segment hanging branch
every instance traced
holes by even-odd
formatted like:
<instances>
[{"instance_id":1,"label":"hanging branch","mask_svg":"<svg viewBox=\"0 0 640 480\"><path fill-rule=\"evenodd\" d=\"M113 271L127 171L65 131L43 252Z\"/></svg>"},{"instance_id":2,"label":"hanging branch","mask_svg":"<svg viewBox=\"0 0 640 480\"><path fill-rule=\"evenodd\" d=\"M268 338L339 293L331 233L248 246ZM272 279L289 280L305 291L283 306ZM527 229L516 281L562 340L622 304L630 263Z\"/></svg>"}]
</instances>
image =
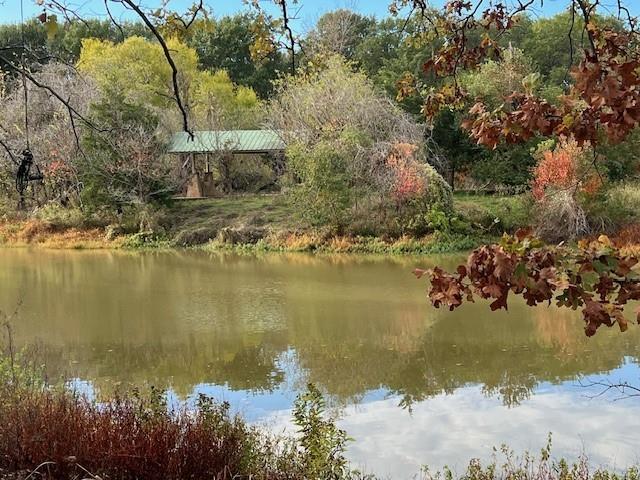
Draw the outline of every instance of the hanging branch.
<instances>
[{"instance_id":1,"label":"hanging branch","mask_svg":"<svg viewBox=\"0 0 640 480\"><path fill-rule=\"evenodd\" d=\"M0 140L0 145L4 148L12 162L17 166L20 163L16 160L15 156L9 146L1 139Z\"/></svg>"},{"instance_id":2,"label":"hanging branch","mask_svg":"<svg viewBox=\"0 0 640 480\"><path fill-rule=\"evenodd\" d=\"M176 103L181 113L183 122L183 130L188 134L190 139L194 140L194 135L189 126L188 118L188 114L181 97L178 79L178 69L171 55L170 50L164 38L145 13L131 0L118 0L129 7L138 15L153 34L160 44L166 59L172 70L172 81L175 98Z\"/></svg>"},{"instance_id":3,"label":"hanging branch","mask_svg":"<svg viewBox=\"0 0 640 480\"><path fill-rule=\"evenodd\" d=\"M281 9L282 15L283 24L283 28L286 33L288 41L286 48L290 53L291 63L291 74L295 76L296 71L295 56L295 47L296 43L294 35L290 25L290 18L288 14L287 4L287 0L276 0L276 2Z\"/></svg>"},{"instance_id":4,"label":"hanging branch","mask_svg":"<svg viewBox=\"0 0 640 480\"><path fill-rule=\"evenodd\" d=\"M298 4L297 0L291 0L291 3L286 3L290 0L272 0L280 11L280 18L282 22L281 35L284 35L285 40L273 39L273 43L278 45L281 48L289 52L290 62L290 74L296 75L296 46L304 53L301 43L296 37L291 26L291 22L296 20L301 7L292 16L289 7L293 4ZM260 0L245 0L251 4L254 9L266 18L272 19L272 16L266 14L260 4Z\"/></svg>"},{"instance_id":5,"label":"hanging branch","mask_svg":"<svg viewBox=\"0 0 640 480\"><path fill-rule=\"evenodd\" d=\"M121 36L121 39L124 43L126 37L123 29L121 25L117 22L112 14L110 9L109 6L109 0L104 0L104 3L105 9L110 20L113 24L119 31Z\"/></svg>"}]
</instances>

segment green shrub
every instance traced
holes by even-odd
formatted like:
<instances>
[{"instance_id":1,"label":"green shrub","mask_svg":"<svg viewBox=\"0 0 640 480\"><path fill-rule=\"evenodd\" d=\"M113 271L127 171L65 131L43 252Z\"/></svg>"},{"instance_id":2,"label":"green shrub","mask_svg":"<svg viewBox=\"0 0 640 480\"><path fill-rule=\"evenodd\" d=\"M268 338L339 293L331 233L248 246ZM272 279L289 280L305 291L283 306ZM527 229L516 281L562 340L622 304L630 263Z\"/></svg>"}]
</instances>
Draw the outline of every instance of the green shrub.
<instances>
[{"instance_id":1,"label":"green shrub","mask_svg":"<svg viewBox=\"0 0 640 480\"><path fill-rule=\"evenodd\" d=\"M276 180L276 176L273 170L263 159L258 156L245 156L234 156L231 162L229 175L231 179L232 186L234 191L256 193L274 187Z\"/></svg>"},{"instance_id":2,"label":"green shrub","mask_svg":"<svg viewBox=\"0 0 640 480\"><path fill-rule=\"evenodd\" d=\"M162 246L162 241L154 232L150 231L140 231L140 232L130 235L126 238L122 244L123 248L136 249L152 248L156 248Z\"/></svg>"},{"instance_id":3,"label":"green shrub","mask_svg":"<svg viewBox=\"0 0 640 480\"><path fill-rule=\"evenodd\" d=\"M201 226L203 227L189 228L179 231L171 241L172 245L180 247L186 247L200 245L204 244L215 238L218 234L219 228L216 226Z\"/></svg>"},{"instance_id":4,"label":"green shrub","mask_svg":"<svg viewBox=\"0 0 640 480\"><path fill-rule=\"evenodd\" d=\"M305 478L314 479L339 479L346 478L349 473L347 461L345 456L346 444L349 439L345 431L338 428L333 420L326 418L324 398L315 385L309 384L305 393L299 395L294 404L293 418L300 434L299 443L302 449L302 456L305 473Z\"/></svg>"},{"instance_id":5,"label":"green shrub","mask_svg":"<svg viewBox=\"0 0 640 480\"><path fill-rule=\"evenodd\" d=\"M81 197L86 208L94 208L104 205L116 207L134 202L145 203L151 202L166 203L174 191L176 179L173 170L173 162L164 153L165 147L158 132L160 122L158 114L150 107L132 102L119 93L112 92L106 95L98 102L91 105L89 116L94 123L109 131L107 133L88 128L82 140L87 159L78 166L78 174L84 186Z\"/></svg>"},{"instance_id":6,"label":"green shrub","mask_svg":"<svg viewBox=\"0 0 640 480\"><path fill-rule=\"evenodd\" d=\"M511 186L519 186L528 185L531 179L531 171L533 166L535 166L535 161L530 153L534 144L527 144L519 146L510 145L507 147L502 147L490 152L484 151L480 159L473 163L471 170L471 176L475 179L490 186L504 185Z\"/></svg>"},{"instance_id":7,"label":"green shrub","mask_svg":"<svg viewBox=\"0 0 640 480\"><path fill-rule=\"evenodd\" d=\"M300 182L292 188L293 203L295 207L311 225L329 225L339 228L343 228L348 220L348 210L351 206L352 198L347 171L347 164L349 156L353 155L356 145L350 142L339 139L335 141L323 140L311 147L300 144L291 145L287 150L287 155L290 167Z\"/></svg>"},{"instance_id":8,"label":"green shrub","mask_svg":"<svg viewBox=\"0 0 640 480\"><path fill-rule=\"evenodd\" d=\"M483 195L469 196L457 197L456 206L457 213L476 228L488 234L495 235L501 235L505 233L512 233L521 228L530 226L532 221L532 212L533 202L530 195L507 196L502 197Z\"/></svg>"},{"instance_id":9,"label":"green shrub","mask_svg":"<svg viewBox=\"0 0 640 480\"><path fill-rule=\"evenodd\" d=\"M405 225L407 231L415 235L422 235L431 232L439 232L449 234L467 234L471 233L472 229L470 222L463 218L453 214L450 209L442 208L441 204L437 203L432 205L425 213L418 213L409 218Z\"/></svg>"},{"instance_id":10,"label":"green shrub","mask_svg":"<svg viewBox=\"0 0 640 480\"><path fill-rule=\"evenodd\" d=\"M56 202L50 202L39 208L34 213L34 217L55 227L60 228L69 228L74 227L79 228L84 225L86 217L84 213L78 208L68 208L63 206Z\"/></svg>"},{"instance_id":11,"label":"green shrub","mask_svg":"<svg viewBox=\"0 0 640 480\"><path fill-rule=\"evenodd\" d=\"M627 180L640 175L640 129L636 128L623 142L613 145L603 145L599 147L598 151L604 159L604 166L606 170L606 174L610 180L615 181Z\"/></svg>"},{"instance_id":12,"label":"green shrub","mask_svg":"<svg viewBox=\"0 0 640 480\"><path fill-rule=\"evenodd\" d=\"M589 196L583 200L584 207L591 230L595 232L614 233L620 229L630 224L640 222L640 183L627 182L613 185L594 196Z\"/></svg>"}]
</instances>

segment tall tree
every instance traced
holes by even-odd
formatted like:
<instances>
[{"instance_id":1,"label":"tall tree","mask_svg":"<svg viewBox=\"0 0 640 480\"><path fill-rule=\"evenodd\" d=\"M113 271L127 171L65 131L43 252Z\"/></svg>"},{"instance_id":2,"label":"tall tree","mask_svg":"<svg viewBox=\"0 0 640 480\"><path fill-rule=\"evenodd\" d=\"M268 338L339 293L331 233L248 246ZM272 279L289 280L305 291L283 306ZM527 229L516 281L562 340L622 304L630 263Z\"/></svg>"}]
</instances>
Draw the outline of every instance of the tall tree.
<instances>
[{"instance_id":1,"label":"tall tree","mask_svg":"<svg viewBox=\"0 0 640 480\"><path fill-rule=\"evenodd\" d=\"M273 90L273 83L278 77L280 73L286 71L287 67L285 60L281 52L274 49L256 55L252 48L258 39L256 30L259 19L254 14L240 14L232 16L227 16L220 19L210 19L198 22L193 27L186 43L197 51L200 67L209 70L226 70L234 83L251 87L262 98L267 98Z\"/></svg>"}]
</instances>

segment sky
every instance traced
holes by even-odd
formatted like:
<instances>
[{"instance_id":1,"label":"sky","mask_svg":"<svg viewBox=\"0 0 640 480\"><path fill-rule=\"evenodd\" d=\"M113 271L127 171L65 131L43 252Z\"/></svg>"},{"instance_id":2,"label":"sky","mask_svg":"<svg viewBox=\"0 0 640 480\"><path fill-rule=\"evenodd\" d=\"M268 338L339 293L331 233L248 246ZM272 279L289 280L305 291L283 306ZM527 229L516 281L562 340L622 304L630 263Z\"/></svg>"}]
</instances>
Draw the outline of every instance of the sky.
<instances>
[{"instance_id":1,"label":"sky","mask_svg":"<svg viewBox=\"0 0 640 480\"><path fill-rule=\"evenodd\" d=\"M347 8L368 15L374 15L380 18L388 15L389 0L299 0L295 10L298 18L296 28L299 32L304 32L310 29L320 15L326 12L340 8ZM33 17L41 13L42 7L38 6L36 0L0 0L0 23L18 23L21 17L19 5L23 4L25 18ZM105 17L104 0L60 0L64 4L80 11L86 16L99 17ZM232 14L246 10L248 6L241 0L205 0L205 4L212 9L215 16L222 16ZM538 0L535 11L536 15L545 16L553 15L566 7L568 0L544 0L543 8L539 6ZM193 0L169 0L169 7L177 12L184 11L193 4ZM634 15L640 15L640 0L625 0L626 4ZM140 0L142 6L149 8L156 8L161 4L161 0ZM616 0L603 0L603 3L610 7L613 13ZM432 5L441 5L446 0L431 0ZM268 0L263 0L264 5L272 3ZM484 0L488 5L492 0ZM509 2L514 0L500 0ZM123 15L117 14L121 19ZM130 13L128 18L133 18Z\"/></svg>"}]
</instances>

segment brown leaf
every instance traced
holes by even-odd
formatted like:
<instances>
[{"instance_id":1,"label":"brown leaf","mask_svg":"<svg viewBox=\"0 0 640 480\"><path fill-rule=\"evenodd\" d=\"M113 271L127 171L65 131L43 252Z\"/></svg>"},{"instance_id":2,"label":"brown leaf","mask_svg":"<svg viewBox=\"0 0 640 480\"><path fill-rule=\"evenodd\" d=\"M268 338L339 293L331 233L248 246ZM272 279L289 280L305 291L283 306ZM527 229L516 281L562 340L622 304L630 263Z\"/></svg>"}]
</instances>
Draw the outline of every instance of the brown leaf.
<instances>
[{"instance_id":1,"label":"brown leaf","mask_svg":"<svg viewBox=\"0 0 640 480\"><path fill-rule=\"evenodd\" d=\"M429 270L419 269L421 268L415 268L412 273L416 276L417 279L419 279L429 272Z\"/></svg>"}]
</instances>

